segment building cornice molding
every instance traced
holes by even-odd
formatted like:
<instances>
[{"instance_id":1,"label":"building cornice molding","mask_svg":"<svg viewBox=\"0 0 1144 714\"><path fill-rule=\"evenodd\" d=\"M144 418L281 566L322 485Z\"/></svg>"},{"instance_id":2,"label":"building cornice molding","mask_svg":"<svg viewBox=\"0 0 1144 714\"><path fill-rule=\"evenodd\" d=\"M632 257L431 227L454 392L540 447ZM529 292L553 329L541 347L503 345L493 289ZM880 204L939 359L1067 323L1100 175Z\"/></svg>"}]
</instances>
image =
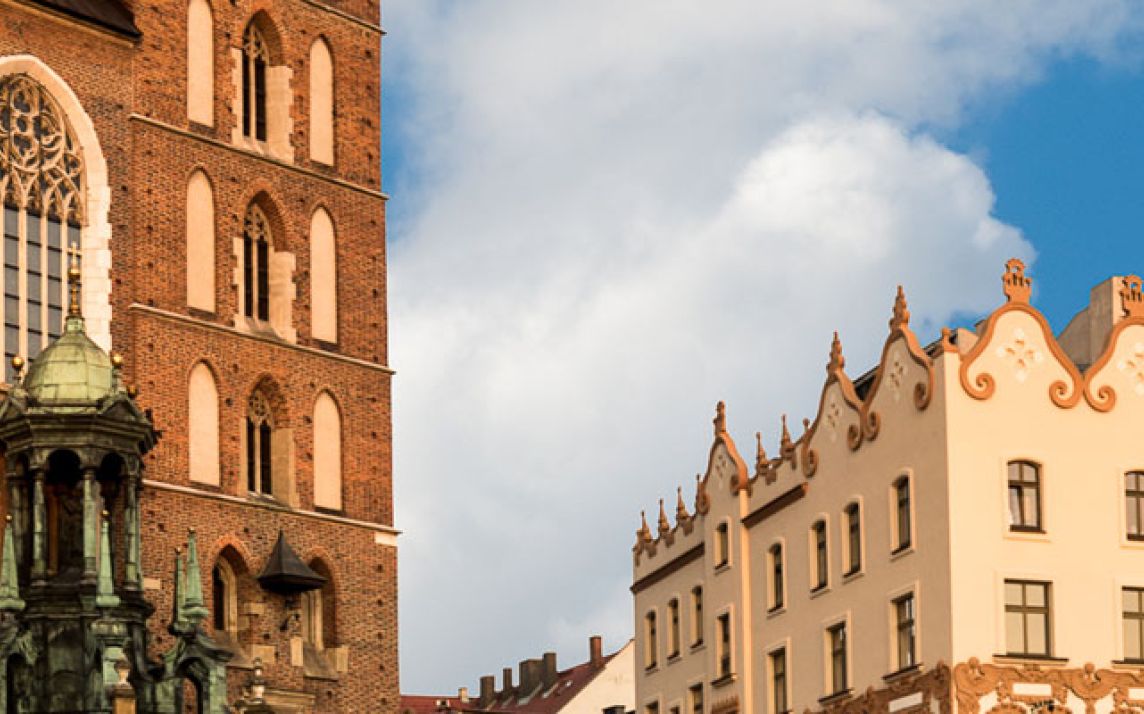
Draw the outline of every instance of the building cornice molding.
<instances>
[{"instance_id":1,"label":"building cornice molding","mask_svg":"<svg viewBox=\"0 0 1144 714\"><path fill-rule=\"evenodd\" d=\"M168 491L210 500L280 512L296 516L368 530L393 537L381 544L395 546L397 537L402 531L387 525L308 510L294 509L275 503L238 497L228 494L205 491L191 487L179 485L153 479L144 479L143 483L147 487Z\"/></svg>"},{"instance_id":2,"label":"building cornice molding","mask_svg":"<svg viewBox=\"0 0 1144 714\"><path fill-rule=\"evenodd\" d=\"M360 18L318 0L302 0L302 2L315 8L334 15L349 22L382 36L388 33L379 25Z\"/></svg>"},{"instance_id":3,"label":"building cornice molding","mask_svg":"<svg viewBox=\"0 0 1144 714\"><path fill-rule=\"evenodd\" d=\"M764 504L746 516L742 518L742 523L746 528L750 528L767 519L802 499L809 490L809 483L805 481L796 485L780 495Z\"/></svg>"},{"instance_id":4,"label":"building cornice molding","mask_svg":"<svg viewBox=\"0 0 1144 714\"><path fill-rule=\"evenodd\" d=\"M662 580L689 564L703 557L705 550L705 543L699 543L694 547L634 582L630 588L632 593L636 594Z\"/></svg>"},{"instance_id":5,"label":"building cornice molding","mask_svg":"<svg viewBox=\"0 0 1144 714\"><path fill-rule=\"evenodd\" d=\"M137 312L186 325L214 331L263 343L268 345L296 351L392 375L397 373L388 366L359 358L292 343L256 334L248 333L226 325L138 303L132 303L128 309Z\"/></svg>"},{"instance_id":6,"label":"building cornice molding","mask_svg":"<svg viewBox=\"0 0 1144 714\"><path fill-rule=\"evenodd\" d=\"M253 152L245 148L211 137L187 130L139 113L132 113L129 119L155 128L235 153L242 156L263 162L275 167L290 171L377 199L388 202L389 196L384 192L304 167L285 162L271 156Z\"/></svg>"}]
</instances>

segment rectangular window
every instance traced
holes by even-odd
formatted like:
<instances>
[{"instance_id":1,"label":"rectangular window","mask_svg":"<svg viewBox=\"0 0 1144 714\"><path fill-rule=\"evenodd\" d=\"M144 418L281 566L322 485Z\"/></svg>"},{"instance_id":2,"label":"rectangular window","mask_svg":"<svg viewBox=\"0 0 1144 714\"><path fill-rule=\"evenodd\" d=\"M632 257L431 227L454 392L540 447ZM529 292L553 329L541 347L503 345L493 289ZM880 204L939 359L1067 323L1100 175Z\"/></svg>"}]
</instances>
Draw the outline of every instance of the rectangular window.
<instances>
[{"instance_id":1,"label":"rectangular window","mask_svg":"<svg viewBox=\"0 0 1144 714\"><path fill-rule=\"evenodd\" d=\"M652 611L645 615L645 668L650 669L657 667L657 651L658 650L656 613Z\"/></svg>"},{"instance_id":2,"label":"rectangular window","mask_svg":"<svg viewBox=\"0 0 1144 714\"><path fill-rule=\"evenodd\" d=\"M704 697L703 684L699 683L689 687L689 711L693 714L704 714Z\"/></svg>"},{"instance_id":3,"label":"rectangular window","mask_svg":"<svg viewBox=\"0 0 1144 714\"><path fill-rule=\"evenodd\" d=\"M912 667L917 663L916 656L916 631L915 602L914 595L911 593L898 598L893 601L896 631L896 644L897 668L900 670Z\"/></svg>"},{"instance_id":4,"label":"rectangular window","mask_svg":"<svg viewBox=\"0 0 1144 714\"><path fill-rule=\"evenodd\" d=\"M812 528L812 535L814 546L815 561L814 570L814 579L811 590L817 590L826 587L828 575L827 530L825 521L817 521Z\"/></svg>"},{"instance_id":5,"label":"rectangular window","mask_svg":"<svg viewBox=\"0 0 1144 714\"><path fill-rule=\"evenodd\" d=\"M717 621L719 643L717 676L721 678L730 676L732 672L731 631L730 613L725 613L718 616Z\"/></svg>"},{"instance_id":6,"label":"rectangular window","mask_svg":"<svg viewBox=\"0 0 1144 714\"><path fill-rule=\"evenodd\" d=\"M1015 580L1005 580L1005 593L1006 646L1008 653L1019 655L1051 656L1051 625L1050 584L1046 582Z\"/></svg>"},{"instance_id":7,"label":"rectangular window","mask_svg":"<svg viewBox=\"0 0 1144 714\"><path fill-rule=\"evenodd\" d=\"M697 586L693 588L691 595L692 601L692 647L696 647L702 644L704 640L703 590L701 586Z\"/></svg>"},{"instance_id":8,"label":"rectangular window","mask_svg":"<svg viewBox=\"0 0 1144 714\"><path fill-rule=\"evenodd\" d=\"M1123 619L1124 659L1130 662L1144 662L1144 588L1126 587L1122 589Z\"/></svg>"},{"instance_id":9,"label":"rectangular window","mask_svg":"<svg viewBox=\"0 0 1144 714\"><path fill-rule=\"evenodd\" d=\"M831 694L843 693L848 687L847 646L846 623L839 623L827 629L827 639L830 658L830 674Z\"/></svg>"},{"instance_id":10,"label":"rectangular window","mask_svg":"<svg viewBox=\"0 0 1144 714\"><path fill-rule=\"evenodd\" d=\"M716 529L716 550L717 554L716 567L721 567L727 565L729 561L729 536L727 522L719 523Z\"/></svg>"},{"instance_id":11,"label":"rectangular window","mask_svg":"<svg viewBox=\"0 0 1144 714\"><path fill-rule=\"evenodd\" d=\"M774 651L769 655L771 674L772 714L784 714L789 711L787 695L787 661L785 648Z\"/></svg>"},{"instance_id":12,"label":"rectangular window","mask_svg":"<svg viewBox=\"0 0 1144 714\"><path fill-rule=\"evenodd\" d=\"M1144 472L1129 472L1125 476L1126 535L1129 540L1144 540Z\"/></svg>"},{"instance_id":13,"label":"rectangular window","mask_svg":"<svg viewBox=\"0 0 1144 714\"><path fill-rule=\"evenodd\" d=\"M785 588L783 564L783 550L781 544L774 544L769 551L771 570L771 610L778 610L784 606L784 592Z\"/></svg>"},{"instance_id":14,"label":"rectangular window","mask_svg":"<svg viewBox=\"0 0 1144 714\"><path fill-rule=\"evenodd\" d=\"M847 532L847 554L849 566L845 575L851 575L858 572L861 568L861 523L860 508L856 502L848 506L846 510Z\"/></svg>"},{"instance_id":15,"label":"rectangular window","mask_svg":"<svg viewBox=\"0 0 1144 714\"><path fill-rule=\"evenodd\" d=\"M669 602L668 609L670 622L668 658L677 657L680 653L680 611L678 599L673 599Z\"/></svg>"},{"instance_id":16,"label":"rectangular window","mask_svg":"<svg viewBox=\"0 0 1144 714\"><path fill-rule=\"evenodd\" d=\"M1041 512L1041 486L1038 465L1023 460L1008 463L1008 484L1010 528L1015 531L1042 531Z\"/></svg>"},{"instance_id":17,"label":"rectangular window","mask_svg":"<svg viewBox=\"0 0 1144 714\"><path fill-rule=\"evenodd\" d=\"M912 507L910 493L910 482L908 477L902 476L895 483L894 488L896 517L895 521L896 541L893 553L908 549L911 544L912 528Z\"/></svg>"}]
</instances>

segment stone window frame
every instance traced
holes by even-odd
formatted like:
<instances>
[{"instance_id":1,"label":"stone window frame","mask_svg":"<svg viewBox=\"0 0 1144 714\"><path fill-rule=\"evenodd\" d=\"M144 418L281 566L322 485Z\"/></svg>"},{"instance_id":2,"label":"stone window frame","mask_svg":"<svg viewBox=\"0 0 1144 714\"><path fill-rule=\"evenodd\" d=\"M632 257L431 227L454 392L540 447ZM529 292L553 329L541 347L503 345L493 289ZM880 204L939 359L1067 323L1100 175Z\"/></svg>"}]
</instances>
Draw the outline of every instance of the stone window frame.
<instances>
[{"instance_id":1,"label":"stone window frame","mask_svg":"<svg viewBox=\"0 0 1144 714\"><path fill-rule=\"evenodd\" d=\"M657 608L651 607L645 613L643 619L644 667L645 671L652 671L658 668L658 625Z\"/></svg>"},{"instance_id":2,"label":"stone window frame","mask_svg":"<svg viewBox=\"0 0 1144 714\"><path fill-rule=\"evenodd\" d=\"M847 566L843 574L843 580L847 581L864 573L866 564L865 552L865 526L864 499L860 496L854 496L843 509L839 524L841 535L843 555Z\"/></svg>"},{"instance_id":3,"label":"stone window frame","mask_svg":"<svg viewBox=\"0 0 1144 714\"><path fill-rule=\"evenodd\" d=\"M280 31L266 11L260 10L251 16L238 35L239 43L231 48L233 89L232 112L234 119L232 142L235 146L271 157L289 164L294 164L294 149L291 143L294 95L291 84L293 72L287 60ZM256 108L253 118L253 135L247 134L247 102L257 105L257 88L254 81L255 57L260 54L265 61L264 82L265 139L258 138L257 126L258 112Z\"/></svg>"},{"instance_id":4,"label":"stone window frame","mask_svg":"<svg viewBox=\"0 0 1144 714\"><path fill-rule=\"evenodd\" d=\"M809 574L811 579L809 585L812 596L827 592L830 588L830 569L829 516L823 512L814 520L807 533Z\"/></svg>"},{"instance_id":5,"label":"stone window frame","mask_svg":"<svg viewBox=\"0 0 1144 714\"><path fill-rule=\"evenodd\" d=\"M789 580L786 565L786 540L780 537L775 539L768 548L766 556L766 564L767 584L766 591L767 595L768 615L775 615L785 611L787 600L787 581Z\"/></svg>"},{"instance_id":6,"label":"stone window frame","mask_svg":"<svg viewBox=\"0 0 1144 714\"><path fill-rule=\"evenodd\" d=\"M731 546L730 519L724 519L717 523L713 531L714 535L713 539L714 543L715 557L714 570L719 571L730 567L731 563Z\"/></svg>"},{"instance_id":7,"label":"stone window frame","mask_svg":"<svg viewBox=\"0 0 1144 714\"><path fill-rule=\"evenodd\" d=\"M667 604L668 624L667 655L666 659L669 663L679 659L682 649L682 617L680 597L677 593L672 595Z\"/></svg>"},{"instance_id":8,"label":"stone window frame","mask_svg":"<svg viewBox=\"0 0 1144 714\"><path fill-rule=\"evenodd\" d=\"M790 714L793 691L791 667L791 648L792 644L791 639L787 637L767 645L763 650L764 655L765 679L768 694L767 699L767 714ZM775 694L775 656L781 653L783 659L784 669L784 681L783 702L779 702ZM779 704L785 702L785 708L779 708Z\"/></svg>"},{"instance_id":9,"label":"stone window frame","mask_svg":"<svg viewBox=\"0 0 1144 714\"><path fill-rule=\"evenodd\" d=\"M913 551L916 547L916 498L913 473L905 469L891 483L888 490L890 521L890 555L892 559Z\"/></svg>"},{"instance_id":10,"label":"stone window frame","mask_svg":"<svg viewBox=\"0 0 1144 714\"><path fill-rule=\"evenodd\" d=\"M1052 580L1020 577L1005 577L1002 584L1003 621L1005 650L1005 655L1010 657L1053 658L1054 638L1052 596ZM1038 652L1029 650L1029 616L1044 616L1044 651ZM1010 613L1021 617L1021 649L1016 649L1010 640L1008 622ZM1043 595L1043 605L1030 605L1028 595L1030 588L1040 588ZM1010 602L1010 585L1020 586L1022 595L1021 602Z\"/></svg>"},{"instance_id":11,"label":"stone window frame","mask_svg":"<svg viewBox=\"0 0 1144 714\"><path fill-rule=\"evenodd\" d=\"M233 324L240 331L282 340L293 344L297 344L297 329L294 323L294 304L297 294L295 279L296 256L286 249L285 227L277 204L265 190L258 190L247 201L239 232L232 244L234 264L232 287L235 291L235 309ZM258 299L261 293L255 284L249 292L246 287L249 281L258 281L258 251L260 237L266 241L266 282L262 285L267 298L266 320L259 316ZM248 306L252 314L247 316Z\"/></svg>"},{"instance_id":12,"label":"stone window frame","mask_svg":"<svg viewBox=\"0 0 1144 714\"><path fill-rule=\"evenodd\" d=\"M717 612L714 619L715 625L715 677L712 682L713 685L718 686L728 683L735 678L735 642L734 609L733 605L728 605Z\"/></svg>"},{"instance_id":13,"label":"stone window frame","mask_svg":"<svg viewBox=\"0 0 1144 714\"><path fill-rule=\"evenodd\" d=\"M1130 542L1139 543L1144 543L1144 469L1131 469L1123 472L1123 485L1122 494L1125 504L1125 525L1123 531L1125 539ZM1134 512L1136 517L1136 532L1132 532L1132 526L1127 518L1127 514L1130 510ZM1134 480L1135 488L1131 485Z\"/></svg>"},{"instance_id":14,"label":"stone window frame","mask_svg":"<svg viewBox=\"0 0 1144 714\"><path fill-rule=\"evenodd\" d=\"M888 593L887 602L888 642L888 660L889 672L886 676L891 678L897 674L913 670L920 666L921 640L922 642L921 620L920 583L915 581ZM908 599L912 599L912 662L902 662L900 635L903 623L900 619L899 604Z\"/></svg>"},{"instance_id":15,"label":"stone window frame","mask_svg":"<svg viewBox=\"0 0 1144 714\"><path fill-rule=\"evenodd\" d=\"M1042 463L1028 458L1019 458L1006 461L1006 508L1009 532L1041 534L1046 533L1045 520L1045 482ZM1027 497L1032 494L1032 513L1027 513ZM1013 513L1016 505L1017 512Z\"/></svg>"},{"instance_id":16,"label":"stone window frame","mask_svg":"<svg viewBox=\"0 0 1144 714\"><path fill-rule=\"evenodd\" d=\"M691 647L692 651L704 645L704 584L700 582L691 586L689 599Z\"/></svg>"},{"instance_id":17,"label":"stone window frame","mask_svg":"<svg viewBox=\"0 0 1144 714\"><path fill-rule=\"evenodd\" d=\"M853 673L851 668L853 642L850 610L823 622L822 628L823 636L822 644L823 660L822 668L824 700L836 697L850 691Z\"/></svg>"}]
</instances>

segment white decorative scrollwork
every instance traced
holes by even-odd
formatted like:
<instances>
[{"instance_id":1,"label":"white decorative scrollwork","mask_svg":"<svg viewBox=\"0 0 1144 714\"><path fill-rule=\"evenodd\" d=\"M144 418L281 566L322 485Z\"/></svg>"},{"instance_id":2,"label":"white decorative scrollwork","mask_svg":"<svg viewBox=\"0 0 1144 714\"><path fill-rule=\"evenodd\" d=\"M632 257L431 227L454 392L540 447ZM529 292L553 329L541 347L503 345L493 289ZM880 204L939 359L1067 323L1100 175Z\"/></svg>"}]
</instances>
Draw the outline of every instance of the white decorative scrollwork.
<instances>
[{"instance_id":1,"label":"white decorative scrollwork","mask_svg":"<svg viewBox=\"0 0 1144 714\"><path fill-rule=\"evenodd\" d=\"M6 205L64 222L83 223L84 168L82 151L59 106L40 84L27 75L17 74L0 79L0 195Z\"/></svg>"},{"instance_id":2,"label":"white decorative scrollwork","mask_svg":"<svg viewBox=\"0 0 1144 714\"><path fill-rule=\"evenodd\" d=\"M1023 329L1018 327L1014 329L1012 339L1009 344L997 347L996 352L997 356L1012 362L1017 380L1022 383L1027 379L1029 372L1044 361L1044 353L1031 342Z\"/></svg>"},{"instance_id":3,"label":"white decorative scrollwork","mask_svg":"<svg viewBox=\"0 0 1144 714\"><path fill-rule=\"evenodd\" d=\"M1144 396L1144 342L1136 342L1133 346L1132 355L1129 357L1118 362L1118 369L1123 372L1128 372L1133 383L1134 392L1138 395Z\"/></svg>"}]
</instances>

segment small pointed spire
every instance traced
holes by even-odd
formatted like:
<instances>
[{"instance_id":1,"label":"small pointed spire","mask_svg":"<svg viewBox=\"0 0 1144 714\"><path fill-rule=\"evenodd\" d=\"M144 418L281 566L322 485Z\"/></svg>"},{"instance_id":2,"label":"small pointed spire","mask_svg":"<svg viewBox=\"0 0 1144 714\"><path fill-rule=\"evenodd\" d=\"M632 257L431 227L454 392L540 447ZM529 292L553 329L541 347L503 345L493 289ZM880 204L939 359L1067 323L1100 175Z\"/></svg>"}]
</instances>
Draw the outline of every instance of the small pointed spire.
<instances>
[{"instance_id":1,"label":"small pointed spire","mask_svg":"<svg viewBox=\"0 0 1144 714\"><path fill-rule=\"evenodd\" d=\"M646 512L641 510L641 527L636 531L637 540L637 544L646 543L652 540L651 532L646 519Z\"/></svg>"},{"instance_id":2,"label":"small pointed spire","mask_svg":"<svg viewBox=\"0 0 1144 714\"><path fill-rule=\"evenodd\" d=\"M682 485L677 488L677 500L676 517L677 523L681 523L690 519L690 515L685 504L682 494Z\"/></svg>"},{"instance_id":3,"label":"small pointed spire","mask_svg":"<svg viewBox=\"0 0 1144 714\"><path fill-rule=\"evenodd\" d=\"M186 629L186 620L184 615L185 599L183 584L183 561L181 549L177 547L175 551L175 565L173 577L172 619L168 629L173 633L180 633Z\"/></svg>"},{"instance_id":4,"label":"small pointed spire","mask_svg":"<svg viewBox=\"0 0 1144 714\"><path fill-rule=\"evenodd\" d=\"M11 612L18 612L24 610L25 604L19 595L17 568L14 553L12 518L9 514L5 523L2 562L0 566L0 611Z\"/></svg>"},{"instance_id":5,"label":"small pointed spire","mask_svg":"<svg viewBox=\"0 0 1144 714\"><path fill-rule=\"evenodd\" d=\"M108 511L103 511L100 526L99 566L95 604L100 608L114 608L120 604L120 598L115 594L112 570L109 528L109 515Z\"/></svg>"},{"instance_id":6,"label":"small pointed spire","mask_svg":"<svg viewBox=\"0 0 1144 714\"><path fill-rule=\"evenodd\" d=\"M769 464L769 460L766 454L762 441L761 432L756 432L757 449L756 450L756 477L760 476L767 471Z\"/></svg>"},{"instance_id":7,"label":"small pointed spire","mask_svg":"<svg viewBox=\"0 0 1144 714\"><path fill-rule=\"evenodd\" d=\"M890 330L896 330L909 325L910 314L903 287L898 284L893 310L893 315L889 322Z\"/></svg>"},{"instance_id":8,"label":"small pointed spire","mask_svg":"<svg viewBox=\"0 0 1144 714\"><path fill-rule=\"evenodd\" d=\"M670 522L668 520L665 509L664 499L660 497L659 503L658 532L659 536L663 537L670 534L671 528Z\"/></svg>"},{"instance_id":9,"label":"small pointed spire","mask_svg":"<svg viewBox=\"0 0 1144 714\"><path fill-rule=\"evenodd\" d=\"M786 414L781 414L781 420L782 428L780 444L783 451L784 451L792 446L792 441L790 432L787 423L787 418Z\"/></svg>"},{"instance_id":10,"label":"small pointed spire","mask_svg":"<svg viewBox=\"0 0 1144 714\"><path fill-rule=\"evenodd\" d=\"M715 437L726 433L726 423L725 404L721 399L716 406L716 415L713 421Z\"/></svg>"},{"instance_id":11,"label":"small pointed spire","mask_svg":"<svg viewBox=\"0 0 1144 714\"><path fill-rule=\"evenodd\" d=\"M842 353L842 348L838 332L834 331L830 355L830 360L827 366L827 373L830 374L843 370L845 364L845 360Z\"/></svg>"},{"instance_id":12,"label":"small pointed spire","mask_svg":"<svg viewBox=\"0 0 1144 714\"><path fill-rule=\"evenodd\" d=\"M70 296L68 313L68 317L82 317L81 304L81 286L80 251L77 244L72 243L69 248L70 261L67 276Z\"/></svg>"},{"instance_id":13,"label":"small pointed spire","mask_svg":"<svg viewBox=\"0 0 1144 714\"><path fill-rule=\"evenodd\" d=\"M709 506L709 498L706 489L706 485L700 474L696 474L696 486L695 509L696 514L705 514Z\"/></svg>"},{"instance_id":14,"label":"small pointed spire","mask_svg":"<svg viewBox=\"0 0 1144 714\"><path fill-rule=\"evenodd\" d=\"M209 613L203 602L203 594L197 547L196 531L192 528L188 530L187 548L186 578L184 604L184 616L192 626L196 626L204 620Z\"/></svg>"}]
</instances>

